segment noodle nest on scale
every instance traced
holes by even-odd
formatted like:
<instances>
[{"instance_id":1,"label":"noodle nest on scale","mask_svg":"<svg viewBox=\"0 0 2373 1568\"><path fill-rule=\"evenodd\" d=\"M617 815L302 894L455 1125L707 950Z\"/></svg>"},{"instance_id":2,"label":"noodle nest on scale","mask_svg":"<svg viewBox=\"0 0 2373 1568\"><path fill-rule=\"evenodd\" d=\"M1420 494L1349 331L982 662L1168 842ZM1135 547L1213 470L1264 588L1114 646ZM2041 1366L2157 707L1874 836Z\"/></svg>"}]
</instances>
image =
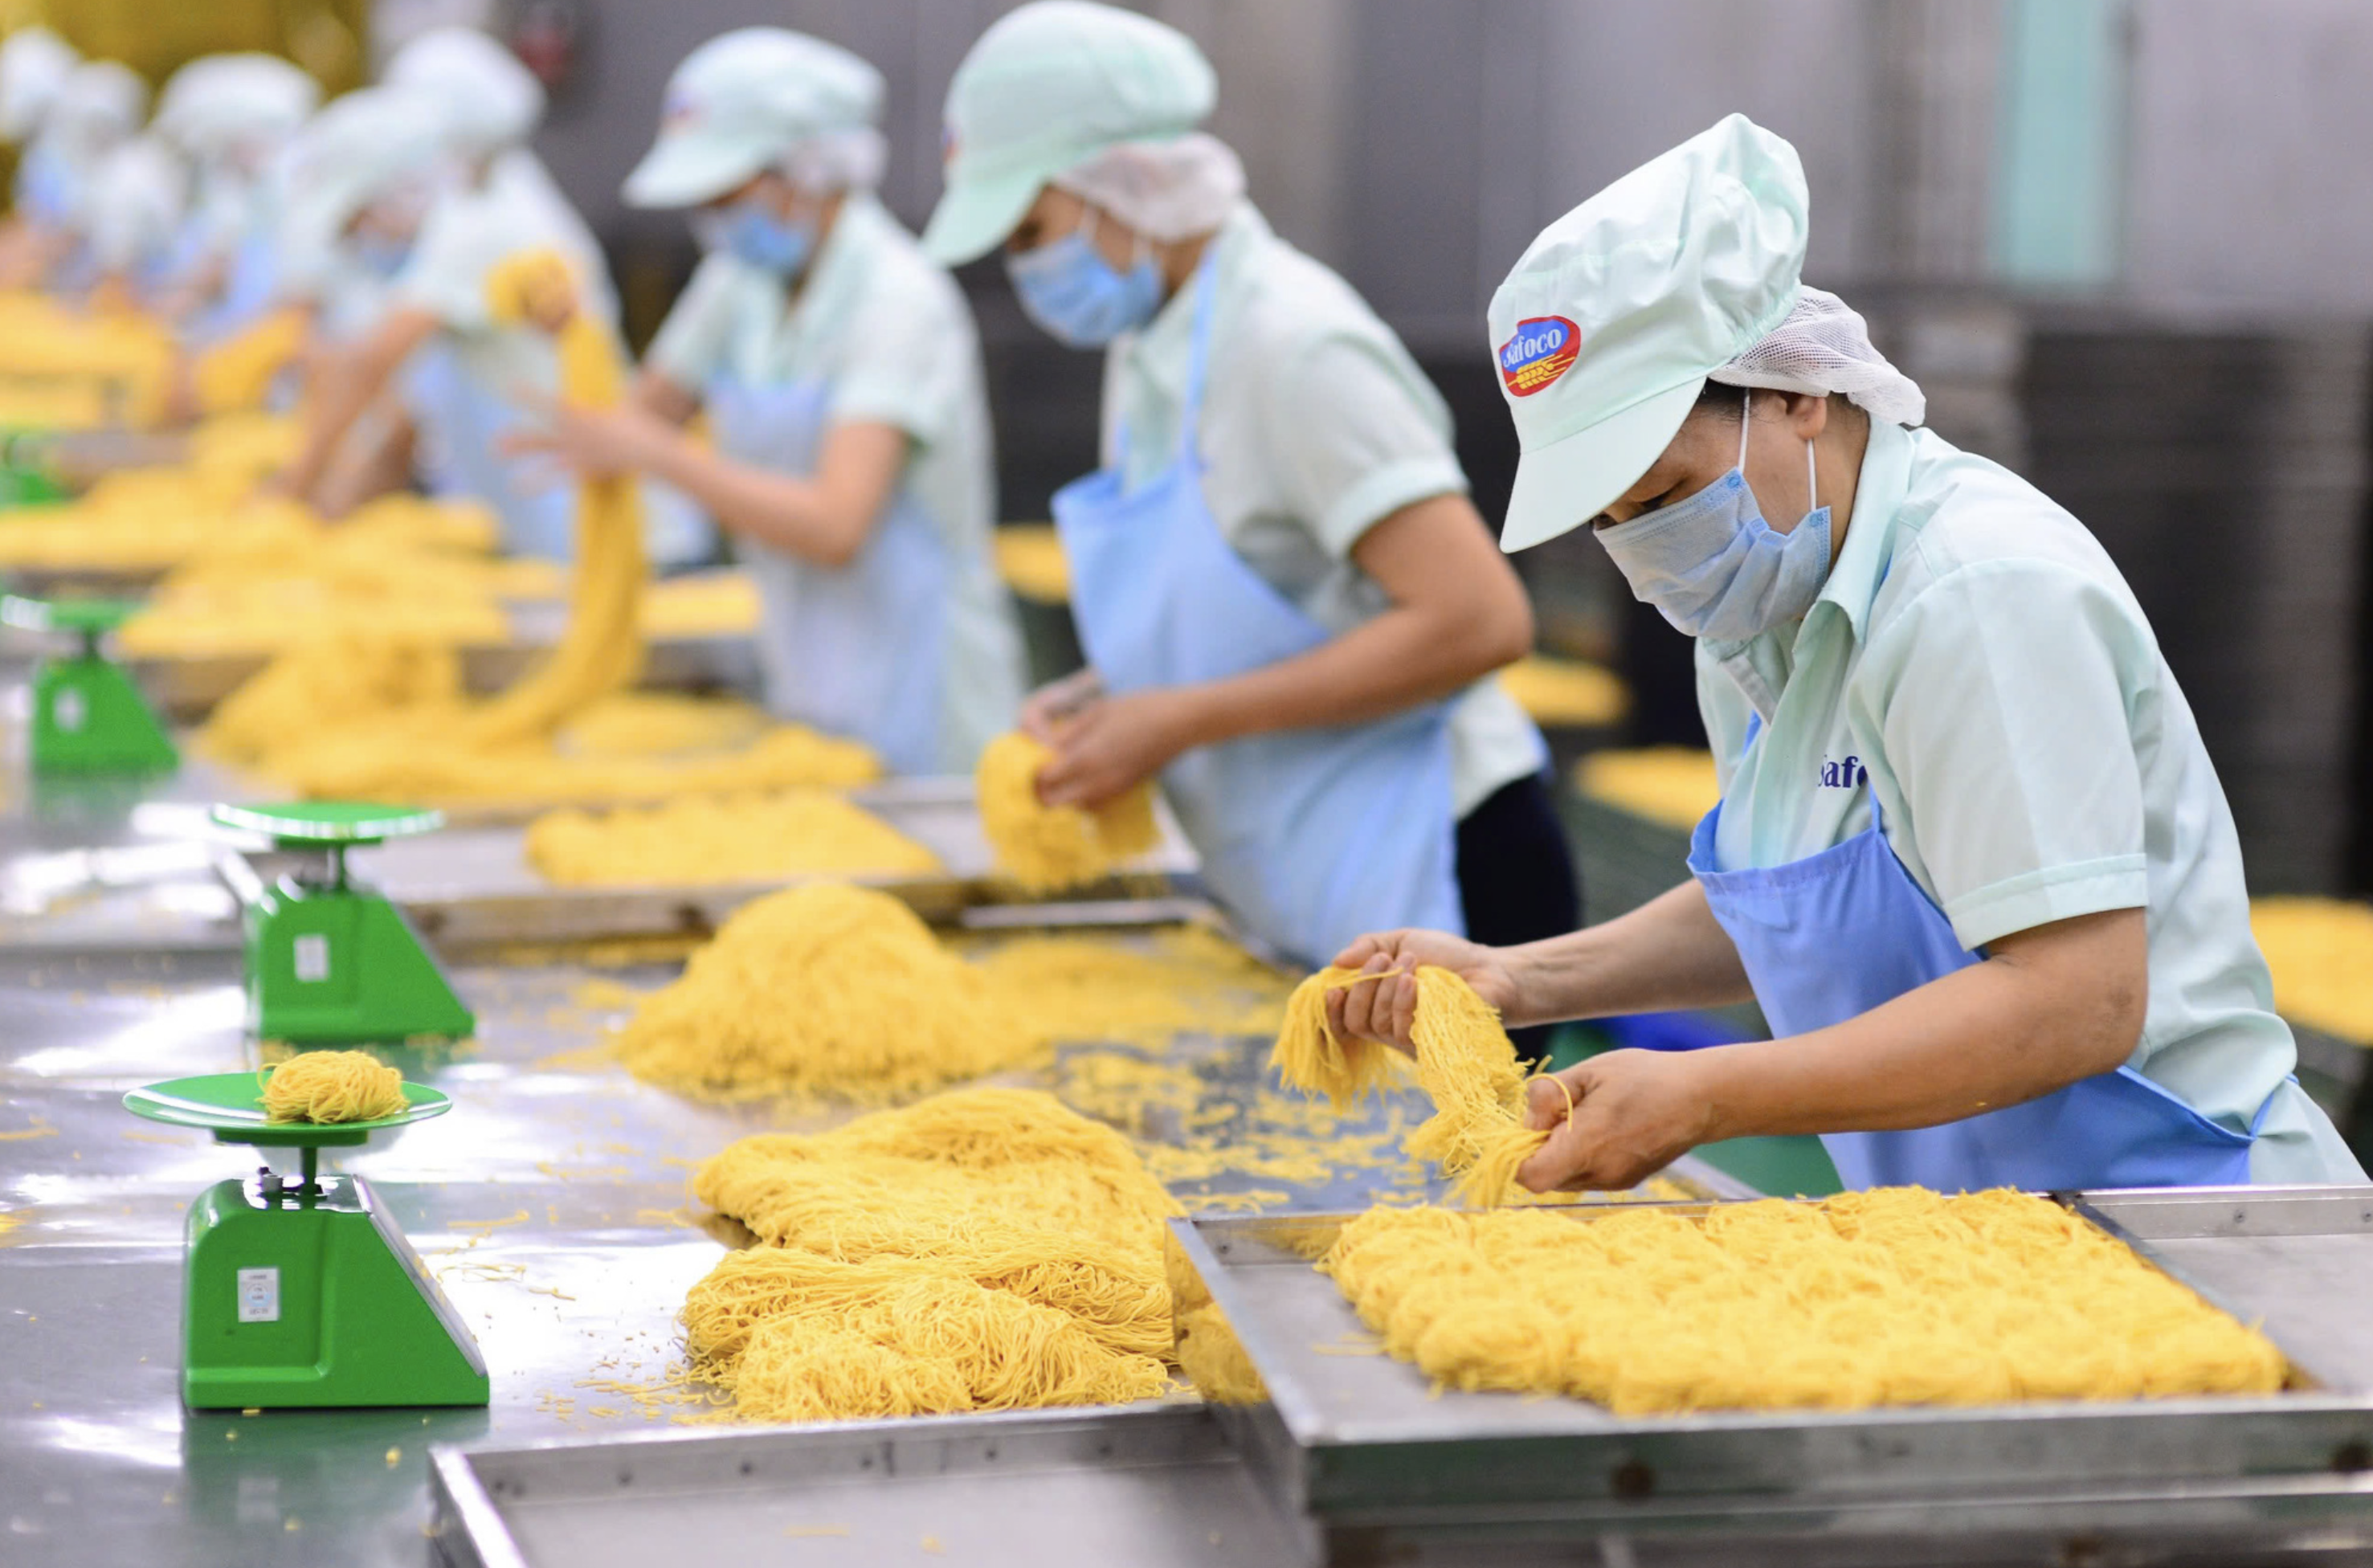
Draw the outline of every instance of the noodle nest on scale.
<instances>
[{"instance_id":1,"label":"noodle nest on scale","mask_svg":"<svg viewBox=\"0 0 2373 1568\"><path fill-rule=\"evenodd\" d=\"M262 1102L269 1122L280 1123L304 1122L332 1124L375 1120L401 1114L408 1106L400 1071L362 1051L313 1051L298 1055L270 1070L262 1088Z\"/></svg>"}]
</instances>

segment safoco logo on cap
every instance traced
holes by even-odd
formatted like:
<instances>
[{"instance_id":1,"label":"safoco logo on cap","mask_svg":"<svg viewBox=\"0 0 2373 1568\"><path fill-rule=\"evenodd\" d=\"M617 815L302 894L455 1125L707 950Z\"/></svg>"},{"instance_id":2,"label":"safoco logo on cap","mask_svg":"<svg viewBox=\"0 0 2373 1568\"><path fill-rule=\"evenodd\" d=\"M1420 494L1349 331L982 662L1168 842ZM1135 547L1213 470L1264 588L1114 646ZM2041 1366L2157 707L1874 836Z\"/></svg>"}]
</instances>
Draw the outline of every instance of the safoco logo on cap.
<instances>
[{"instance_id":1,"label":"safoco logo on cap","mask_svg":"<svg viewBox=\"0 0 2373 1568\"><path fill-rule=\"evenodd\" d=\"M1571 320L1559 316L1520 320L1512 336L1496 350L1499 369L1509 395L1516 397L1529 396L1552 383L1576 360L1582 342L1582 332Z\"/></svg>"}]
</instances>

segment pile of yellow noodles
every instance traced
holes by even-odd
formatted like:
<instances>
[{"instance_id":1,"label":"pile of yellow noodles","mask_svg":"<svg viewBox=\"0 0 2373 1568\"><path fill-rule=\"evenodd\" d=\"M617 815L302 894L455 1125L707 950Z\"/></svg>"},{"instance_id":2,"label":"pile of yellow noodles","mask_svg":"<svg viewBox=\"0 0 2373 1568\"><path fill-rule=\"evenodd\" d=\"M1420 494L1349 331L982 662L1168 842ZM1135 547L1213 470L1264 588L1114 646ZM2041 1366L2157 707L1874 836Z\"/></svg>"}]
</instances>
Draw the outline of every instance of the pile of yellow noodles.
<instances>
[{"instance_id":1,"label":"pile of yellow noodles","mask_svg":"<svg viewBox=\"0 0 2373 1568\"><path fill-rule=\"evenodd\" d=\"M1070 806L1048 807L1039 802L1036 777L1054 754L1035 740L1016 731L996 738L984 750L976 766L976 786L984 831L1001 871L1029 891L1055 891L1085 883L1110 873L1122 861L1152 850L1160 842L1151 780L1142 783L1092 812Z\"/></svg>"},{"instance_id":2,"label":"pile of yellow noodles","mask_svg":"<svg viewBox=\"0 0 2373 1568\"><path fill-rule=\"evenodd\" d=\"M902 902L883 893L836 883L809 883L745 905L689 963L682 978L647 998L614 1041L614 1053L638 1078L707 1098L822 1097L865 1102L903 1098L1042 1058L1056 1042L1163 1040L1184 1029L1249 1033L1273 1024L1280 982L1273 974L1208 932L1167 932L1140 951L1096 938L1035 938L1001 945L973 964L942 944Z\"/></svg>"},{"instance_id":3,"label":"pile of yellow noodles","mask_svg":"<svg viewBox=\"0 0 2373 1568\"><path fill-rule=\"evenodd\" d=\"M2373 905L2312 897L2263 897L2251 901L2250 915L2254 934L2272 974L2276 1008L2297 1023L2361 1044L2373 1045Z\"/></svg>"},{"instance_id":4,"label":"pile of yellow noodles","mask_svg":"<svg viewBox=\"0 0 2373 1568\"><path fill-rule=\"evenodd\" d=\"M1498 672L1496 679L1537 723L1549 726L1594 727L1611 725L1620 720L1628 709L1628 694L1620 679L1600 665L1537 653Z\"/></svg>"},{"instance_id":5,"label":"pile of yellow noodles","mask_svg":"<svg viewBox=\"0 0 2373 1568\"><path fill-rule=\"evenodd\" d=\"M1651 821L1689 832L1719 802L1720 785L1711 753L1686 747L1658 747L1636 750L1595 752L1583 759L1574 771L1580 792Z\"/></svg>"},{"instance_id":6,"label":"pile of yellow noodles","mask_svg":"<svg viewBox=\"0 0 2373 1568\"><path fill-rule=\"evenodd\" d=\"M718 1098L818 1094L861 1098L909 1094L1011 1066L1031 1053L1036 1042L999 1012L984 974L944 948L909 907L888 895L836 883L815 883L768 895L736 911L712 942L693 955L681 979L645 1000L615 1043L616 1055L637 1076L682 1092Z\"/></svg>"},{"instance_id":7,"label":"pile of yellow noodles","mask_svg":"<svg viewBox=\"0 0 2373 1568\"><path fill-rule=\"evenodd\" d=\"M1516 1170L1548 1136L1523 1126L1526 1076L1495 1012L1457 974L1425 965L1417 971L1418 1000L1411 1032L1417 1081L1435 1104L1436 1112L1409 1135L1407 1152L1460 1178L1456 1192L1476 1205L1497 1203L1508 1196ZM1330 967L1304 981L1294 992L1270 1062L1289 1085L1327 1095L1338 1109L1384 1084L1403 1060L1382 1045L1335 1034L1326 1016L1326 994L1373 980L1352 970Z\"/></svg>"},{"instance_id":8,"label":"pile of yellow noodles","mask_svg":"<svg viewBox=\"0 0 2373 1568\"><path fill-rule=\"evenodd\" d=\"M1023 597L1045 603L1062 604L1070 598L1070 576L1067 559L1053 524L1007 524L997 529L994 540L995 556L999 574L1013 591Z\"/></svg>"},{"instance_id":9,"label":"pile of yellow noodles","mask_svg":"<svg viewBox=\"0 0 2373 1568\"><path fill-rule=\"evenodd\" d=\"M200 407L210 414L255 409L265 402L276 380L301 352L310 329L307 312L294 306L269 312L248 327L197 355L190 367L191 388Z\"/></svg>"},{"instance_id":10,"label":"pile of yellow noodles","mask_svg":"<svg viewBox=\"0 0 2373 1568\"><path fill-rule=\"evenodd\" d=\"M149 426L162 417L167 404L176 351L171 334L158 323L127 312L86 311L29 291L0 292L0 424L40 429L83 429L107 425Z\"/></svg>"},{"instance_id":11,"label":"pile of yellow noodles","mask_svg":"<svg viewBox=\"0 0 2373 1568\"><path fill-rule=\"evenodd\" d=\"M1473 1215L1435 1209L1374 1210L1347 1224L1322 1264L1389 1351L1451 1387L1573 1395L1629 1416L1724 1409L1853 1408L2274 1392L2285 1377L2280 1351L2077 1217L2046 1200L2000 1189L1948 1199L1921 1188L1880 1188L1812 1203L1774 1199L1711 1208L1701 1218L1658 1210L1613 1209L1585 1222L1527 1209Z\"/></svg>"},{"instance_id":12,"label":"pile of yellow noodles","mask_svg":"<svg viewBox=\"0 0 2373 1568\"><path fill-rule=\"evenodd\" d=\"M557 579L549 563L498 560L494 555L497 524L483 506L391 495L368 503L341 522L263 536L234 534L197 551L161 579L143 611L124 626L120 642L126 652L143 657L256 656L350 638L362 626L374 637L437 646L506 642L511 632L506 600L547 591Z\"/></svg>"},{"instance_id":13,"label":"pile of yellow noodles","mask_svg":"<svg viewBox=\"0 0 2373 1568\"><path fill-rule=\"evenodd\" d=\"M263 1087L263 1104L270 1122L341 1123L379 1119L403 1112L407 1104L400 1072L363 1051L306 1051L271 1069Z\"/></svg>"},{"instance_id":14,"label":"pile of yellow noodles","mask_svg":"<svg viewBox=\"0 0 2373 1568\"><path fill-rule=\"evenodd\" d=\"M690 1292L681 1316L696 1374L732 1391L739 1414L753 1420L828 1420L1118 1402L1159 1397L1171 1384L1161 1357L1171 1342L1169 1299L1162 1258L1162 1221L1179 1211L1119 1135L1031 1091L985 1089L953 1093L814 1136L767 1135L740 1140L698 1170L696 1196L751 1228L761 1244L730 1255Z\"/></svg>"},{"instance_id":15,"label":"pile of yellow noodles","mask_svg":"<svg viewBox=\"0 0 2373 1568\"><path fill-rule=\"evenodd\" d=\"M941 868L937 855L839 795L811 790L780 794L682 800L647 808L626 808L598 814L572 808L546 813L529 825L523 847L527 861L553 883L574 885L656 886L763 882L811 875L929 873Z\"/></svg>"}]
</instances>

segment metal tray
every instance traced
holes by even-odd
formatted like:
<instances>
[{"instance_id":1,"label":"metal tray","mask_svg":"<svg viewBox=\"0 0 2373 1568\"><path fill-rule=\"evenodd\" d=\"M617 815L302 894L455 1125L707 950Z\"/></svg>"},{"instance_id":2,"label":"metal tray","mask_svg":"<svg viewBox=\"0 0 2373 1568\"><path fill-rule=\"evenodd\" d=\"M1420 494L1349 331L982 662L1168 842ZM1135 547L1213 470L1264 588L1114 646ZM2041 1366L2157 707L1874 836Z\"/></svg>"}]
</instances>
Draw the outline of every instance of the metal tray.
<instances>
[{"instance_id":1,"label":"metal tray","mask_svg":"<svg viewBox=\"0 0 2373 1568\"><path fill-rule=\"evenodd\" d=\"M1837 1412L1746 1412L1627 1419L1579 1399L1435 1390L1414 1366L1385 1357L1340 1353L1364 1328L1334 1283L1310 1264L1350 1214L1173 1221L1170 1268L1182 1302L1206 1291L1262 1375L1271 1401L1225 1417L1280 1506L1382 1539L1421 1540L1480 1529L1555 1536L1595 1530L1882 1537L1891 1531L2109 1529L2239 1533L2255 1541L2307 1522L2373 1537L2373 1326L2358 1305L2373 1289L2373 1188L2235 1189L2180 1194L2095 1194L2073 1200L2123 1231L2165 1267L2263 1324L2292 1358L2299 1387L2270 1397ZM1607 1211L1570 1211L1579 1223Z\"/></svg>"},{"instance_id":2,"label":"metal tray","mask_svg":"<svg viewBox=\"0 0 2373 1568\"><path fill-rule=\"evenodd\" d=\"M433 834L354 852L353 870L403 907L425 933L441 942L547 941L712 930L736 907L802 878L695 886L593 887L554 885L524 860L522 827L488 819L520 813L469 813L470 822ZM993 875L993 856L982 835L972 779L965 778L917 778L893 780L849 792L851 800L938 855L943 869L931 873L831 877L887 891L906 900L928 919L951 923L971 907L1012 902L1017 891ZM1085 892L1084 900L1104 903L1119 894L1162 894L1198 866L1193 851L1166 809L1162 813L1163 842L1154 851L1130 863L1124 875ZM1038 905L1024 923L1039 923L1045 906Z\"/></svg>"},{"instance_id":3,"label":"metal tray","mask_svg":"<svg viewBox=\"0 0 2373 1568\"><path fill-rule=\"evenodd\" d=\"M1127 1564L1134 1568L1264 1568L1310 1558L1297 1523L1274 1514L1205 1409L1170 1406L674 1433L624 1441L552 1441L502 1448L437 1447L431 1454L436 1548L454 1568L590 1568L598 1563L831 1562L873 1564L959 1562L1015 1568Z\"/></svg>"}]
</instances>

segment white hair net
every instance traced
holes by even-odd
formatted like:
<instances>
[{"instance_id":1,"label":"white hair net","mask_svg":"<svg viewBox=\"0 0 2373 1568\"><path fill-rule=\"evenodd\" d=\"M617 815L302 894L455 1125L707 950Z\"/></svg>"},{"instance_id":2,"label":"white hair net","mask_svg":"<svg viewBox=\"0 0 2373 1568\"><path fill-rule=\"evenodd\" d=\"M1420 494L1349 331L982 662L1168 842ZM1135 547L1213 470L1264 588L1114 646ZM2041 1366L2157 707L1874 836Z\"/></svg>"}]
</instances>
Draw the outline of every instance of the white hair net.
<instances>
[{"instance_id":1,"label":"white hair net","mask_svg":"<svg viewBox=\"0 0 2373 1568\"><path fill-rule=\"evenodd\" d=\"M846 190L871 190L880 182L886 162L887 144L881 132L870 126L855 126L817 134L799 140L777 160L777 167L792 184L805 192L821 194Z\"/></svg>"},{"instance_id":2,"label":"white hair net","mask_svg":"<svg viewBox=\"0 0 2373 1568\"><path fill-rule=\"evenodd\" d=\"M72 46L52 30L37 26L13 30L0 45L0 139L21 143L32 135L80 57Z\"/></svg>"},{"instance_id":3,"label":"white hair net","mask_svg":"<svg viewBox=\"0 0 2373 1568\"><path fill-rule=\"evenodd\" d=\"M148 90L145 82L126 66L112 61L95 61L76 65L61 84L45 120L45 129L53 126L75 146L95 152L105 150L139 130L147 107Z\"/></svg>"},{"instance_id":4,"label":"white hair net","mask_svg":"<svg viewBox=\"0 0 2373 1568\"><path fill-rule=\"evenodd\" d=\"M1872 344L1864 319L1835 295L1806 285L1794 307L1778 327L1742 354L1712 372L1708 379L1727 385L1818 394L1842 393L1874 417L1910 427L1924 421L1925 401L1919 385L1891 364Z\"/></svg>"},{"instance_id":5,"label":"white hair net","mask_svg":"<svg viewBox=\"0 0 2373 1568\"><path fill-rule=\"evenodd\" d=\"M292 135L319 106L320 93L314 79L294 64L265 53L208 55L181 67L165 85L151 126L194 158L210 161L227 157L242 143L252 142L269 148Z\"/></svg>"},{"instance_id":6,"label":"white hair net","mask_svg":"<svg viewBox=\"0 0 2373 1568\"><path fill-rule=\"evenodd\" d=\"M1084 199L1152 241L1174 242L1215 229L1243 195L1245 181L1241 161L1226 144L1206 133L1193 132L1167 140L1126 142L1109 146L1055 177L1052 183Z\"/></svg>"},{"instance_id":7,"label":"white hair net","mask_svg":"<svg viewBox=\"0 0 2373 1568\"><path fill-rule=\"evenodd\" d=\"M187 181L180 159L160 137L145 135L131 139L109 154L99 166L92 183L88 217L88 237L94 259L103 273L128 273L162 257L171 247L183 215Z\"/></svg>"},{"instance_id":8,"label":"white hair net","mask_svg":"<svg viewBox=\"0 0 2373 1568\"><path fill-rule=\"evenodd\" d=\"M545 109L545 92L532 72L503 44L473 28L452 26L431 29L408 41L390 58L383 78L386 86L417 90L435 99L444 112L449 146L466 157L483 157L525 142L539 124Z\"/></svg>"}]
</instances>

